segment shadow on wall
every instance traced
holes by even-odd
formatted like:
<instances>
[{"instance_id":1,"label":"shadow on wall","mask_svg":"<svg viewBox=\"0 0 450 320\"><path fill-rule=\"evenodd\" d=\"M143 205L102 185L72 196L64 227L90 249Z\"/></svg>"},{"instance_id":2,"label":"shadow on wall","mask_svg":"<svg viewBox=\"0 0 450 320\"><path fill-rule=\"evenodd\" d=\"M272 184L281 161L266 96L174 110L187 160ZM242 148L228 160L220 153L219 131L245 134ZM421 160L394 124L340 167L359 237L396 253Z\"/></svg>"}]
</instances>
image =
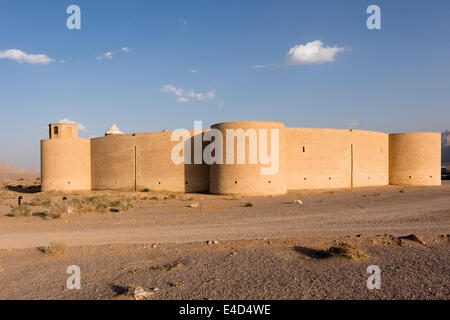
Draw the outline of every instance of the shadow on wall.
<instances>
[{"instance_id":1,"label":"shadow on wall","mask_svg":"<svg viewBox=\"0 0 450 320\"><path fill-rule=\"evenodd\" d=\"M184 173L185 193L209 193L210 175L210 167L204 162L203 155L204 148L211 142L207 141L203 141L203 139L205 132L202 133L195 135L188 139L184 143L184 150L190 150L190 160L189 157L189 153L187 152L184 153ZM201 149L201 154L199 151L196 156L194 151L196 143L202 146ZM195 161L195 157L197 157L197 161ZM201 164L199 163L201 159ZM194 164L197 162L198 164Z\"/></svg>"},{"instance_id":2,"label":"shadow on wall","mask_svg":"<svg viewBox=\"0 0 450 320\"><path fill-rule=\"evenodd\" d=\"M13 186L8 185L8 186L5 187L10 191L25 194L32 194L41 192L41 186L31 186L25 187L21 185Z\"/></svg>"}]
</instances>

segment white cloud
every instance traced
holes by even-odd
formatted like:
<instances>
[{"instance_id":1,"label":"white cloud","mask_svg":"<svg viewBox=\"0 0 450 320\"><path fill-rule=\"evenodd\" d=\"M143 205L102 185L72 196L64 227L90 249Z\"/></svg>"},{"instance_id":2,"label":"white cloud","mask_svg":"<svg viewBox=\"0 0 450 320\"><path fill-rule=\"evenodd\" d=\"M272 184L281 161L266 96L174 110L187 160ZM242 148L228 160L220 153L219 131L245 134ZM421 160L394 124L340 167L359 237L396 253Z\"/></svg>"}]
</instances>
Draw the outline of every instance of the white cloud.
<instances>
[{"instance_id":1,"label":"white cloud","mask_svg":"<svg viewBox=\"0 0 450 320\"><path fill-rule=\"evenodd\" d=\"M59 119L58 123L69 123L78 124L78 127L80 131L88 132L86 131L88 131L86 127L85 126L81 124L71 120L67 118L65 118L60 120Z\"/></svg>"},{"instance_id":2,"label":"white cloud","mask_svg":"<svg viewBox=\"0 0 450 320\"><path fill-rule=\"evenodd\" d=\"M193 73L198 73L199 71L195 69L191 69L190 72Z\"/></svg>"},{"instance_id":3,"label":"white cloud","mask_svg":"<svg viewBox=\"0 0 450 320\"><path fill-rule=\"evenodd\" d=\"M260 69L265 68L268 66L264 65L255 65L250 67L253 69Z\"/></svg>"},{"instance_id":4,"label":"white cloud","mask_svg":"<svg viewBox=\"0 0 450 320\"><path fill-rule=\"evenodd\" d=\"M185 18L180 17L178 20L185 26L188 24L187 20L183 19Z\"/></svg>"},{"instance_id":5,"label":"white cloud","mask_svg":"<svg viewBox=\"0 0 450 320\"><path fill-rule=\"evenodd\" d=\"M21 63L38 64L47 64L53 61L53 59L52 59L46 55L42 54L27 54L27 53L17 49L8 49L10 50L0 51L0 59L7 59L15 61Z\"/></svg>"},{"instance_id":6,"label":"white cloud","mask_svg":"<svg viewBox=\"0 0 450 320\"><path fill-rule=\"evenodd\" d=\"M176 100L179 102L185 103L189 102L189 99L185 97L180 97Z\"/></svg>"},{"instance_id":7,"label":"white cloud","mask_svg":"<svg viewBox=\"0 0 450 320\"><path fill-rule=\"evenodd\" d=\"M353 120L348 123L347 122L346 128L349 129L356 129L360 127L359 121L357 120Z\"/></svg>"},{"instance_id":8,"label":"white cloud","mask_svg":"<svg viewBox=\"0 0 450 320\"><path fill-rule=\"evenodd\" d=\"M179 97L176 101L185 103L190 101L190 99L195 99L199 101L209 100L210 99L214 99L215 97L215 92L213 91L208 91L204 93L193 91L195 90L187 91L181 88L177 88L174 86L170 84L167 85L163 86L164 87L159 90L164 93L168 93L176 95L178 97Z\"/></svg>"},{"instance_id":9,"label":"white cloud","mask_svg":"<svg viewBox=\"0 0 450 320\"><path fill-rule=\"evenodd\" d=\"M107 59L109 60L113 60L113 56L117 54L118 53L128 53L132 51L133 50L127 47L122 47L121 49L117 49L112 51L109 51L98 57L97 56L97 60Z\"/></svg>"},{"instance_id":10,"label":"white cloud","mask_svg":"<svg viewBox=\"0 0 450 320\"><path fill-rule=\"evenodd\" d=\"M204 93L198 93L194 91L191 91L186 95L192 98L194 98L200 101L206 100L207 99L211 99L215 98L215 92L211 92L211 91Z\"/></svg>"},{"instance_id":11,"label":"white cloud","mask_svg":"<svg viewBox=\"0 0 450 320\"><path fill-rule=\"evenodd\" d=\"M282 65L292 65L315 64L319 64L334 61L335 56L340 52L346 50L342 47L333 47L325 46L321 40L317 40L305 44L297 45L290 49Z\"/></svg>"},{"instance_id":12,"label":"white cloud","mask_svg":"<svg viewBox=\"0 0 450 320\"><path fill-rule=\"evenodd\" d=\"M66 63L66 60L65 59L61 59L60 62L62 64Z\"/></svg>"},{"instance_id":13,"label":"white cloud","mask_svg":"<svg viewBox=\"0 0 450 320\"><path fill-rule=\"evenodd\" d=\"M218 107L219 107L220 110L224 105L224 102L220 102Z\"/></svg>"},{"instance_id":14,"label":"white cloud","mask_svg":"<svg viewBox=\"0 0 450 320\"><path fill-rule=\"evenodd\" d=\"M172 93L178 96L180 96L184 95L184 90L180 88L180 89L175 88L173 85L169 84L170 85L166 85L161 89L160 90L165 93Z\"/></svg>"}]
</instances>

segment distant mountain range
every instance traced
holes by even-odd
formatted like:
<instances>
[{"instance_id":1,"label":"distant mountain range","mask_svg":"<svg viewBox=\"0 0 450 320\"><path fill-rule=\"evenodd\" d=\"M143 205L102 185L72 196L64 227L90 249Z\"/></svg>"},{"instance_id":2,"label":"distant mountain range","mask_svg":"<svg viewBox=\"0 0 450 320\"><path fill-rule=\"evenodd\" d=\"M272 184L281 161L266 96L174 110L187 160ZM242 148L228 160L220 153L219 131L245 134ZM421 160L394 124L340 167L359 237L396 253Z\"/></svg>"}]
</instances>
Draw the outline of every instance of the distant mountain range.
<instances>
[{"instance_id":1,"label":"distant mountain range","mask_svg":"<svg viewBox=\"0 0 450 320\"><path fill-rule=\"evenodd\" d=\"M450 163L450 131L448 130L444 132L443 131L441 140L442 154L442 163Z\"/></svg>"},{"instance_id":2,"label":"distant mountain range","mask_svg":"<svg viewBox=\"0 0 450 320\"><path fill-rule=\"evenodd\" d=\"M40 177L40 173L36 170L27 170L16 167L11 165L5 164L0 164L0 180L9 180L22 179L20 178L27 179L35 179L39 177Z\"/></svg>"}]
</instances>

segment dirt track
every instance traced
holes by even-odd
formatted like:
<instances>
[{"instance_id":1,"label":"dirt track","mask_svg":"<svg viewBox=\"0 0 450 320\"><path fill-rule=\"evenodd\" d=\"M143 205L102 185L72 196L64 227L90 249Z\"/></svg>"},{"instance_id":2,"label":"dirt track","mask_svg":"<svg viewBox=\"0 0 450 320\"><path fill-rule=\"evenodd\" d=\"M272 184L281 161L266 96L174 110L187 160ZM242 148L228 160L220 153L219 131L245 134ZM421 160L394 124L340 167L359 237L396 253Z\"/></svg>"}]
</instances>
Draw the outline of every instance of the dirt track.
<instances>
[{"instance_id":1,"label":"dirt track","mask_svg":"<svg viewBox=\"0 0 450 320\"><path fill-rule=\"evenodd\" d=\"M273 197L236 198L207 195L193 195L193 200L185 201L177 199L159 201L155 200L139 201L136 208L131 212L114 214L69 216L62 219L48 221L38 217L21 218L0 216L0 248L28 248L41 246L53 241L63 241L70 246L137 243L184 243L217 239L223 240L339 236L361 234L388 234L402 235L411 233L430 234L450 234L450 185L446 184L441 187L401 187L366 188L349 190L292 192L285 196ZM188 208L189 203L200 203L200 208ZM292 204L294 199L302 199L303 205ZM247 208L243 205L249 201L255 206Z\"/></svg>"},{"instance_id":2,"label":"dirt track","mask_svg":"<svg viewBox=\"0 0 450 320\"><path fill-rule=\"evenodd\" d=\"M154 200L136 193L135 208L130 212L102 214L75 214L56 219L48 219L37 210L32 217L11 217L7 214L15 204L17 195L22 195L27 203L34 195L9 192L0 209L0 299L114 299L129 286L140 286L148 290L158 287L150 299L450 299L450 184L440 187L394 187L293 192L281 197L238 198L207 195L172 196L162 200ZM370 256L367 260L358 262L337 258L324 258L325 251L337 240L355 244ZM68 265L78 265L82 271L82 290L68 290L66 286ZM380 290L367 290L367 267L374 264L382 269L382 286ZM63 242L69 246L65 254L57 257L46 256L38 248L54 241ZM412 234L419 234L426 242L400 241L396 236ZM220 240L217 244L206 244L204 240ZM191 203L199 203L199 208L188 208ZM303 205L293 204L295 199L302 199ZM250 201L254 207L244 207Z\"/></svg>"}]
</instances>

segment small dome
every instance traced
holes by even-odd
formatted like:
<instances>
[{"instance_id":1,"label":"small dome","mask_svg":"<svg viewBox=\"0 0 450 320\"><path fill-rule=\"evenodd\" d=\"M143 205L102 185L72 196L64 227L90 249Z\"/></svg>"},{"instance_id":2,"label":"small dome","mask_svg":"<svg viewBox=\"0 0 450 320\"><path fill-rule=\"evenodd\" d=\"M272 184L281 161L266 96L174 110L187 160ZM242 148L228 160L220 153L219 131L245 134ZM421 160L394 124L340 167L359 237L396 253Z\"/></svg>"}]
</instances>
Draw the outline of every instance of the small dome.
<instances>
[{"instance_id":1,"label":"small dome","mask_svg":"<svg viewBox=\"0 0 450 320\"><path fill-rule=\"evenodd\" d=\"M106 131L105 136L112 135L119 135L124 133L118 128L118 127L115 123Z\"/></svg>"}]
</instances>

